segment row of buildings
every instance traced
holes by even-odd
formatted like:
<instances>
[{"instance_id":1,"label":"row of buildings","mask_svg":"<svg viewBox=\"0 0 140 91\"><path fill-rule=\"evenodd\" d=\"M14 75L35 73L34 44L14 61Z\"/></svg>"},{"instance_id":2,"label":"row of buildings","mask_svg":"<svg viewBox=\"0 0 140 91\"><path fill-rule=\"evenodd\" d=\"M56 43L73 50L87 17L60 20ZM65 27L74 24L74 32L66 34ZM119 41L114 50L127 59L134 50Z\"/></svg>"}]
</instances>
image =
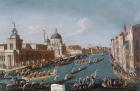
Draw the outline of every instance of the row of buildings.
<instances>
[{"instance_id":1,"label":"row of buildings","mask_svg":"<svg viewBox=\"0 0 140 91\"><path fill-rule=\"evenodd\" d=\"M37 61L41 62L45 60L50 60L54 59L55 55L54 57L54 51L52 50L48 50L47 45L43 44L39 44L27 43L23 43L23 40L21 39L15 26L15 23L14 26L12 30L11 34L7 40L6 43L2 44L0 44L0 68L3 69L8 69L21 67L24 66L22 67L29 65L34 62L39 62Z\"/></svg>"},{"instance_id":2,"label":"row of buildings","mask_svg":"<svg viewBox=\"0 0 140 91\"><path fill-rule=\"evenodd\" d=\"M107 50L109 50L109 48L103 47L87 48L83 48L79 45L70 45L66 46L63 42L62 36L58 33L57 29L55 29L55 31L51 36L50 38L46 37L45 29L43 32L44 32L44 43L41 44L37 43L23 43L23 39L21 39L20 35L19 35L17 30L15 24L12 24L15 26L12 29L11 35L10 35L5 43L1 44L0 45L0 69L8 69L22 67L30 65L34 63L44 63L42 62L52 60L56 58L69 56L72 55L87 54L91 53L100 52Z\"/></svg>"},{"instance_id":3,"label":"row of buildings","mask_svg":"<svg viewBox=\"0 0 140 91\"><path fill-rule=\"evenodd\" d=\"M79 45L68 45L70 46L66 46L66 51L68 55L72 55L85 54L93 54L97 53L110 52L111 50L111 48L107 47L97 46L93 47L83 48Z\"/></svg>"},{"instance_id":4,"label":"row of buildings","mask_svg":"<svg viewBox=\"0 0 140 91\"><path fill-rule=\"evenodd\" d=\"M109 52L110 54L111 48L108 47L96 46L95 47L83 48L82 51L83 54L94 54L98 53Z\"/></svg>"},{"instance_id":5,"label":"row of buildings","mask_svg":"<svg viewBox=\"0 0 140 91\"><path fill-rule=\"evenodd\" d=\"M135 74L140 75L140 24L137 24L133 26L126 26L125 24L124 29L124 31L122 32L117 36L112 39L111 40L111 46L112 44L111 51L112 55L114 58L114 63L119 65L125 72L130 73L137 73Z\"/></svg>"}]
</instances>

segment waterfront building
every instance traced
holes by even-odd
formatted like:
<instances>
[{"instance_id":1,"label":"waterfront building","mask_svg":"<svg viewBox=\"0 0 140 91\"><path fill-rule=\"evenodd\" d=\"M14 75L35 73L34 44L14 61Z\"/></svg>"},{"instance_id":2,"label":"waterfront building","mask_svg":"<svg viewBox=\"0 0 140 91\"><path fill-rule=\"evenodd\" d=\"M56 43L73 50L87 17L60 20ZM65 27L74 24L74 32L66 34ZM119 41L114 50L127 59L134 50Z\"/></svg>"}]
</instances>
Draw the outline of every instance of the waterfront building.
<instances>
[{"instance_id":1,"label":"waterfront building","mask_svg":"<svg viewBox=\"0 0 140 91\"><path fill-rule=\"evenodd\" d=\"M49 50L53 50L55 54L55 57L64 57L66 52L66 47L64 43L63 42L62 36L58 33L57 28L56 28L55 32L54 32L49 40L48 36L46 40L45 35L45 31L44 34L44 41L48 47Z\"/></svg>"},{"instance_id":2,"label":"waterfront building","mask_svg":"<svg viewBox=\"0 0 140 91\"><path fill-rule=\"evenodd\" d=\"M95 47L83 48L83 54L84 52L93 54L95 53L99 53L108 52L110 53L111 49L108 47L96 46Z\"/></svg>"},{"instance_id":3,"label":"waterfront building","mask_svg":"<svg viewBox=\"0 0 140 91\"><path fill-rule=\"evenodd\" d=\"M140 24L137 24L133 26L126 26L125 24L124 29L124 31L122 32L117 36L112 39L111 40L111 47L112 45L111 50L112 56L113 56L115 60L114 59L114 63L120 65L118 66L122 67L123 70L128 73L135 73L140 76Z\"/></svg>"},{"instance_id":4,"label":"waterfront building","mask_svg":"<svg viewBox=\"0 0 140 91\"><path fill-rule=\"evenodd\" d=\"M93 52L92 48L82 48L82 54L89 54Z\"/></svg>"},{"instance_id":5,"label":"waterfront building","mask_svg":"<svg viewBox=\"0 0 140 91\"><path fill-rule=\"evenodd\" d=\"M7 40L7 42L3 44L0 44L0 70L10 69L14 69L19 67L20 68L28 66L32 64L33 63L40 63L44 61L48 61L49 60L54 59L54 52L51 50L47 50L47 46L44 44L39 44L27 43L23 43L23 40L21 39L15 26L15 23L14 25L14 29L13 27L12 32L11 34Z\"/></svg>"},{"instance_id":6,"label":"waterfront building","mask_svg":"<svg viewBox=\"0 0 140 91\"><path fill-rule=\"evenodd\" d=\"M78 55L82 54L82 47L79 45L68 45L67 47L66 45L66 50L68 55Z\"/></svg>"}]
</instances>

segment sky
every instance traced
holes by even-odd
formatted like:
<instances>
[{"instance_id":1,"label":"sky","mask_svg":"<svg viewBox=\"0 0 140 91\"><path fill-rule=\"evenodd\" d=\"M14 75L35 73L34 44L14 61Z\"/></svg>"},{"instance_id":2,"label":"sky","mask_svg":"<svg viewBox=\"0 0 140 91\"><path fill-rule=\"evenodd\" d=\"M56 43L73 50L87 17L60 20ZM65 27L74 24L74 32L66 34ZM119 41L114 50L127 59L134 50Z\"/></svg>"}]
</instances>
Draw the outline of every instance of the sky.
<instances>
[{"instance_id":1,"label":"sky","mask_svg":"<svg viewBox=\"0 0 140 91\"><path fill-rule=\"evenodd\" d=\"M119 32L123 31L123 28L124 24L129 25L134 25L140 23L140 0L0 0L0 43L5 43L10 34L13 27L12 22L14 21L19 34L24 41L24 42L33 43L43 43L43 34L42 30L46 29L47 36L50 38L53 33L55 32L55 28L57 28L62 37L64 42L66 45L75 44L79 44L83 46L94 46L98 45L105 46L110 46L111 42L110 43L110 39L119 34Z\"/></svg>"}]
</instances>

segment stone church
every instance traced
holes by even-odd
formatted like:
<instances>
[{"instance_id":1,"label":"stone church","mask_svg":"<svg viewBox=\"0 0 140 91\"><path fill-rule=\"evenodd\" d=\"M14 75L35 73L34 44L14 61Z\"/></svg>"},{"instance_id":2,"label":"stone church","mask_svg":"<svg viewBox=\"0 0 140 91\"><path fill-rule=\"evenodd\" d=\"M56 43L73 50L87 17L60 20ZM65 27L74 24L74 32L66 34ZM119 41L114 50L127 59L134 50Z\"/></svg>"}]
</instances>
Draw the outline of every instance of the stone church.
<instances>
[{"instance_id":1,"label":"stone church","mask_svg":"<svg viewBox=\"0 0 140 91\"><path fill-rule=\"evenodd\" d=\"M64 43L63 42L62 36L58 33L57 28L56 28L54 33L52 35L50 39L47 37L47 39L45 39L45 33L44 35L44 39L46 40L44 40L47 45L49 50L53 50L55 54L55 57L64 57L66 51L66 47Z\"/></svg>"}]
</instances>

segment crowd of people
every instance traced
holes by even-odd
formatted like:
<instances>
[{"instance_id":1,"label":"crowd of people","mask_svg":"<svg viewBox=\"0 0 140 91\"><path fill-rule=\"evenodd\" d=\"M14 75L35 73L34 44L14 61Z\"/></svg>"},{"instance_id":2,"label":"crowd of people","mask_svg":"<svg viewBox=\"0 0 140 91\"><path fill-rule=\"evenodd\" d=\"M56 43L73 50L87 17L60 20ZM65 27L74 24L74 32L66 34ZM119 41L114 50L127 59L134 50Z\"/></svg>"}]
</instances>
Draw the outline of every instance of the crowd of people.
<instances>
[{"instance_id":1,"label":"crowd of people","mask_svg":"<svg viewBox=\"0 0 140 91\"><path fill-rule=\"evenodd\" d=\"M7 84L6 86L6 90L4 91L32 91L38 89L44 89L46 91L47 90L48 91L49 87L50 86L46 83L33 83L35 82L30 83L23 79L18 79L20 80L14 80L14 83L12 84Z\"/></svg>"},{"instance_id":2,"label":"crowd of people","mask_svg":"<svg viewBox=\"0 0 140 91\"><path fill-rule=\"evenodd\" d=\"M123 88L127 87L127 81L122 79L113 79L109 77L105 77L107 78L103 79L102 86L105 88Z\"/></svg>"},{"instance_id":3,"label":"crowd of people","mask_svg":"<svg viewBox=\"0 0 140 91\"><path fill-rule=\"evenodd\" d=\"M136 73L133 72L129 73L131 72L126 72L123 68L116 64L112 64L113 68L113 70L115 70L119 75L120 76L126 79L132 79L130 80L135 79L137 78L137 77Z\"/></svg>"}]
</instances>

